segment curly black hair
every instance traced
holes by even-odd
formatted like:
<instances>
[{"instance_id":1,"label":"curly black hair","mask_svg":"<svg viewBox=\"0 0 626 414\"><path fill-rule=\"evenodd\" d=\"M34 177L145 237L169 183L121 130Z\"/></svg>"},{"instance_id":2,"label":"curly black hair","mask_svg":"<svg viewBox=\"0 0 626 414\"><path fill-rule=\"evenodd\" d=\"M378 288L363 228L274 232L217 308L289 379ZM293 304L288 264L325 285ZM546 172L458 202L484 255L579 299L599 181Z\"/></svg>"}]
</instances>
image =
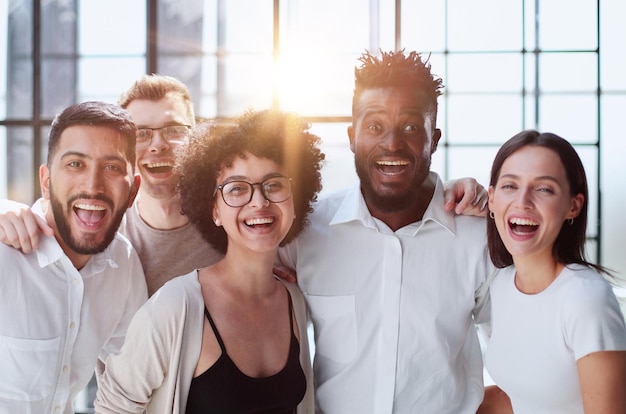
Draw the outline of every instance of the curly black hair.
<instances>
[{"instance_id":1,"label":"curly black hair","mask_svg":"<svg viewBox=\"0 0 626 414\"><path fill-rule=\"evenodd\" d=\"M220 252L225 253L227 248L227 236L223 228L216 226L212 219L218 175L222 169L231 166L236 157L243 157L248 153L258 157L270 159L286 169L288 176L293 179L293 197L296 217L291 228L281 243L281 246L287 244L297 236L308 223L307 216L313 210L312 205L322 187L321 172L325 156L318 147L322 139L308 131L310 126L296 115L273 110L247 111L231 124L219 125L208 123L198 124L192 131L189 143L181 148L177 155L176 170L180 175L179 190L182 201L182 209L199 231L204 239Z\"/></svg>"},{"instance_id":2,"label":"curly black hair","mask_svg":"<svg viewBox=\"0 0 626 414\"><path fill-rule=\"evenodd\" d=\"M359 109L358 105L361 94L366 90L378 88L397 87L419 90L425 108L437 114L437 98L442 94L443 84L442 79L431 73L431 66L428 58L424 59L419 53L412 51L406 54L405 50L385 52L381 51L380 57L372 55L369 51L365 51L359 58L361 65L355 68L355 85L352 104L353 119L355 119Z\"/></svg>"}]
</instances>

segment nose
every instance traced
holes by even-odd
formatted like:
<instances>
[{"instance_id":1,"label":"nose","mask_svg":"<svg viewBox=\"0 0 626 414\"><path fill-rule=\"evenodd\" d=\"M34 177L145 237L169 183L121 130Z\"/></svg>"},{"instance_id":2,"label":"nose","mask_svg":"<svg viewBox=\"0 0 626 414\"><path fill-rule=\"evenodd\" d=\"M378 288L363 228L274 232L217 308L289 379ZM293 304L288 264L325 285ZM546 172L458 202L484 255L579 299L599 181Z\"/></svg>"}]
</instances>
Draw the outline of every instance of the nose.
<instances>
[{"instance_id":1,"label":"nose","mask_svg":"<svg viewBox=\"0 0 626 414\"><path fill-rule=\"evenodd\" d=\"M104 192L104 174L96 168L91 168L85 181L85 183L87 192L92 194Z\"/></svg>"},{"instance_id":2,"label":"nose","mask_svg":"<svg viewBox=\"0 0 626 414\"><path fill-rule=\"evenodd\" d=\"M149 146L149 150L152 152L160 152L169 149L170 143L164 138L161 130L152 130L152 137Z\"/></svg>"},{"instance_id":3,"label":"nose","mask_svg":"<svg viewBox=\"0 0 626 414\"><path fill-rule=\"evenodd\" d=\"M391 129L381 138L380 146L387 151L392 152L398 151L400 149L404 146L404 138L402 132L396 129Z\"/></svg>"},{"instance_id":4,"label":"nose","mask_svg":"<svg viewBox=\"0 0 626 414\"><path fill-rule=\"evenodd\" d=\"M533 203L532 198L532 194L531 189L527 188L521 188L519 192L517 197L516 202L519 206L524 208L528 208L532 207Z\"/></svg>"},{"instance_id":5,"label":"nose","mask_svg":"<svg viewBox=\"0 0 626 414\"><path fill-rule=\"evenodd\" d=\"M264 207L269 205L269 202L263 193L262 188L262 184L258 183L252 185L252 196L249 205L253 207Z\"/></svg>"}]
</instances>

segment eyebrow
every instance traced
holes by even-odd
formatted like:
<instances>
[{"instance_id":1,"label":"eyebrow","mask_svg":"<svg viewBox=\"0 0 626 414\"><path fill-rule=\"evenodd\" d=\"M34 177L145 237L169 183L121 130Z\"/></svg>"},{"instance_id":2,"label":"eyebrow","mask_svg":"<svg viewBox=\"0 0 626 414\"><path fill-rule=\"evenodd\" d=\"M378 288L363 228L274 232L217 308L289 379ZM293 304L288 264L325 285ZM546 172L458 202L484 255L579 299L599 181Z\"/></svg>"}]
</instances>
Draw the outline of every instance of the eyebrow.
<instances>
[{"instance_id":1,"label":"eyebrow","mask_svg":"<svg viewBox=\"0 0 626 414\"><path fill-rule=\"evenodd\" d=\"M91 160L95 158L87 154L77 151L67 151L60 156L60 160L70 157L77 157ZM107 161L120 161L125 163L127 162L126 158L115 155L108 155L104 157L103 156L102 160Z\"/></svg>"},{"instance_id":2,"label":"eyebrow","mask_svg":"<svg viewBox=\"0 0 626 414\"><path fill-rule=\"evenodd\" d=\"M555 177L547 175L546 176L542 176L536 177L533 178L533 181L551 181L560 186L560 183ZM519 175L513 174L503 174L497 179L499 180L504 178L515 179L519 179L520 177Z\"/></svg>"}]
</instances>

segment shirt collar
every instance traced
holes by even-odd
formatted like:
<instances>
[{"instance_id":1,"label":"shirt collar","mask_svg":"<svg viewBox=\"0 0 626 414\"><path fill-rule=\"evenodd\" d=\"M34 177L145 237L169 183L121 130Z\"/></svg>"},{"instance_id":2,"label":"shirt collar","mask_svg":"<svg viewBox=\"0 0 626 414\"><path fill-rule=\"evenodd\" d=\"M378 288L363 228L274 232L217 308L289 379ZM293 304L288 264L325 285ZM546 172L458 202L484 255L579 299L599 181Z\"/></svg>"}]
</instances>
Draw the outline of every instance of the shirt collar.
<instances>
[{"instance_id":1,"label":"shirt collar","mask_svg":"<svg viewBox=\"0 0 626 414\"><path fill-rule=\"evenodd\" d=\"M445 211L444 206L444 198L443 183L437 173L431 171L427 179L435 181L435 189L432 199L427 208L421 221L409 224L397 232L407 233L415 235L427 222L432 222L443 227L454 235L456 230L455 221L455 213ZM376 219L371 215L360 190L360 183L357 182L346 190L342 202L330 222L331 225L346 223L353 221L361 221L365 227L377 229Z\"/></svg>"},{"instance_id":2,"label":"shirt collar","mask_svg":"<svg viewBox=\"0 0 626 414\"><path fill-rule=\"evenodd\" d=\"M38 263L42 269L61 260L65 257L70 262L54 236L43 236L39 247L36 251ZM88 262L80 271L83 277L88 277L104 271L108 266L114 269L119 267L112 256L110 246L108 246L103 252L92 255ZM42 199L38 199L32 207L33 212L46 220L42 207Z\"/></svg>"}]
</instances>

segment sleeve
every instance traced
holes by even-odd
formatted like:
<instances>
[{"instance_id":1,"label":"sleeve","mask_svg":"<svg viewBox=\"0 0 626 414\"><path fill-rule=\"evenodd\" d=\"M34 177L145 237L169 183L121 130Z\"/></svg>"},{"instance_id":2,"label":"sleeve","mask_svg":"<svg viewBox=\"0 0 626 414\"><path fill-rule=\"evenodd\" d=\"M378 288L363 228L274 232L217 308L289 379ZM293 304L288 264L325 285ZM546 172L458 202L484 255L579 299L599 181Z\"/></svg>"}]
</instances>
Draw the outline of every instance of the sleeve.
<instances>
[{"instance_id":1,"label":"sleeve","mask_svg":"<svg viewBox=\"0 0 626 414\"><path fill-rule=\"evenodd\" d=\"M94 405L96 413L109 413L113 414L132 413L143 413L149 403L153 390L157 388L163 383L167 366L167 349L157 328L153 323L150 307L148 303L136 313L129 327L126 341L120 353L110 355L106 362L105 371L99 379L97 393Z\"/></svg>"},{"instance_id":2,"label":"sleeve","mask_svg":"<svg viewBox=\"0 0 626 414\"><path fill-rule=\"evenodd\" d=\"M135 250L131 247L129 251L129 260L128 271L126 272L127 282L126 287L120 287L120 292L125 292L127 295L124 305L124 310L123 315L111 336L101 351L99 357L96 373L97 378L101 375L102 367L110 354L118 354L123 344L127 330L133 317L137 311L148 300L147 289L144 273L138 256Z\"/></svg>"},{"instance_id":3,"label":"sleeve","mask_svg":"<svg viewBox=\"0 0 626 414\"><path fill-rule=\"evenodd\" d=\"M591 353L601 351L621 351L626 350L626 325L615 295L610 285L603 279L592 280L584 279L582 284L571 290L567 296L568 300L564 303L565 336L567 344L573 350L576 360Z\"/></svg>"},{"instance_id":4,"label":"sleeve","mask_svg":"<svg viewBox=\"0 0 626 414\"><path fill-rule=\"evenodd\" d=\"M298 240L297 238L285 246L279 248L278 256L276 262L278 264L291 269L296 270L297 258L297 246Z\"/></svg>"}]
</instances>

